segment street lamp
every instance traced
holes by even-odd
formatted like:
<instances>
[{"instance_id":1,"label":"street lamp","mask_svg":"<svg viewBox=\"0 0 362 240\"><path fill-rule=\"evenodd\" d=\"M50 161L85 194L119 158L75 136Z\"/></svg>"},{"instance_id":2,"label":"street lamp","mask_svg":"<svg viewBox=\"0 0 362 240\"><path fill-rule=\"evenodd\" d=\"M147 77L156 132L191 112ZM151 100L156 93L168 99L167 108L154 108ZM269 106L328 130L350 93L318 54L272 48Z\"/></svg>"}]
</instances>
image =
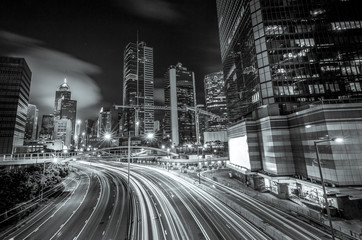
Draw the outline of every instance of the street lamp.
<instances>
[{"instance_id":1,"label":"street lamp","mask_svg":"<svg viewBox=\"0 0 362 240\"><path fill-rule=\"evenodd\" d=\"M109 145L111 138L112 137L110 133L105 133L104 135L104 139L108 144L107 148L108 146L109 148Z\"/></svg>"},{"instance_id":2,"label":"street lamp","mask_svg":"<svg viewBox=\"0 0 362 240\"><path fill-rule=\"evenodd\" d=\"M318 144L326 142L339 142L337 143L343 142L343 138L329 138L327 139L315 140L314 143L317 159L318 167L320 175L323 192L323 196L326 204L326 208L329 222L330 228L331 230L332 240L335 240L334 230L333 227L331 217L328 200L325 187L323 176L322 174L321 163L319 155Z\"/></svg>"}]
</instances>

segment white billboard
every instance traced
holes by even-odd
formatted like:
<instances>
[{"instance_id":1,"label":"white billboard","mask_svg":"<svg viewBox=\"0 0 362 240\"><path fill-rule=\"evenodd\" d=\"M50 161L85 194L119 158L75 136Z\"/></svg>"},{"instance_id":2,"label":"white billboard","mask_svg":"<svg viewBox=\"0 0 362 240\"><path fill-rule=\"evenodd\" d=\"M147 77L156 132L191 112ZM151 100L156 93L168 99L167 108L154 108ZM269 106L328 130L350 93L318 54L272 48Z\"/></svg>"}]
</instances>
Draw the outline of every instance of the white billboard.
<instances>
[{"instance_id":1,"label":"white billboard","mask_svg":"<svg viewBox=\"0 0 362 240\"><path fill-rule=\"evenodd\" d=\"M242 136L244 137L230 138L228 144L229 142L229 151L230 163L250 170L251 168L247 140L247 136Z\"/></svg>"}]
</instances>

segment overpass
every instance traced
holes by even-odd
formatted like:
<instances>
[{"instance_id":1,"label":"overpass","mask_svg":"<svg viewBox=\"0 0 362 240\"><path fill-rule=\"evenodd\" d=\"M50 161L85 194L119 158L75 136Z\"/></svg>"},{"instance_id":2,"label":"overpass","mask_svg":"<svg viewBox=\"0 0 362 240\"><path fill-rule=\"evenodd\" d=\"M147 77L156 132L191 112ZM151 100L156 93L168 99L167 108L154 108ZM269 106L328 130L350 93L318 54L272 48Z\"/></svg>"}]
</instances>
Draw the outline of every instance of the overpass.
<instances>
[{"instance_id":1,"label":"overpass","mask_svg":"<svg viewBox=\"0 0 362 240\"><path fill-rule=\"evenodd\" d=\"M0 165L21 165L54 162L63 163L80 159L84 160L107 159L126 162L128 159L128 146L120 146L116 147L111 147L82 152L71 152L67 153L59 152L33 153L28 153L5 155L0 156ZM130 146L131 152L130 156L133 163L143 163L147 161L155 161L161 164L170 164L174 165L185 164L200 164L202 165L227 162L229 159L225 157L221 158L200 158L190 159L180 158L179 154L162 149L144 146Z\"/></svg>"},{"instance_id":2,"label":"overpass","mask_svg":"<svg viewBox=\"0 0 362 240\"><path fill-rule=\"evenodd\" d=\"M119 161L128 159L128 146L119 146L117 147L111 147L92 150L94 151L74 152L65 153L63 152L55 152L33 153L22 153L14 154L0 155L0 165L16 165L33 164L47 162L66 162L79 159L93 158L96 157L104 159L115 158ZM131 159L145 158L148 156L148 158L162 155L167 156L179 157L179 154L168 151L164 149L142 146L130 146L131 154ZM153 151L159 154L152 156L148 155L147 154Z\"/></svg>"}]
</instances>

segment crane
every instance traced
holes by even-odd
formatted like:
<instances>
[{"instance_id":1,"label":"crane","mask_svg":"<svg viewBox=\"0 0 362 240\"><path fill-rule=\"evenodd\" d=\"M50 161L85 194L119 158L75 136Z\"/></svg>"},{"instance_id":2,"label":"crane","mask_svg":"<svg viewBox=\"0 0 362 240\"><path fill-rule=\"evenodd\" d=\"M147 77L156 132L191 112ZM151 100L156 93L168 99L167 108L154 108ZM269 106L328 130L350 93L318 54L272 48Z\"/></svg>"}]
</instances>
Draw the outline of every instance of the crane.
<instances>
[{"instance_id":1,"label":"crane","mask_svg":"<svg viewBox=\"0 0 362 240\"><path fill-rule=\"evenodd\" d=\"M196 133L197 145L200 145L200 141L199 122L199 114L207 115L208 116L214 119L218 119L223 120L224 118L216 114L200 109L195 106L195 107L186 106L182 107L177 107L177 109L173 108L169 106L146 105L145 105L114 105L115 109L122 108L131 109L135 109L135 121L137 124L138 120L138 112L141 108L145 109L160 110L164 110L169 111L174 110L187 112L188 111L193 111L195 112L196 128ZM136 129L136 132L138 132L138 129ZM136 127L138 127L137 125L136 123Z\"/></svg>"}]
</instances>

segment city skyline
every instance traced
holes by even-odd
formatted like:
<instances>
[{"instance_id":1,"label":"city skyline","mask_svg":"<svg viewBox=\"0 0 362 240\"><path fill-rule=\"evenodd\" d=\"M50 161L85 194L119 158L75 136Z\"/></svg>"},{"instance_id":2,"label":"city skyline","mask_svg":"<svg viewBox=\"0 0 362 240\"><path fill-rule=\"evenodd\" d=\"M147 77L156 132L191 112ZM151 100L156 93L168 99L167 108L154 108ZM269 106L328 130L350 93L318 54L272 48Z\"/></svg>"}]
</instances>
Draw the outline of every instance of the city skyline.
<instances>
[{"instance_id":1,"label":"city skyline","mask_svg":"<svg viewBox=\"0 0 362 240\"><path fill-rule=\"evenodd\" d=\"M41 4L37 3L25 4L7 1L1 11L0 46L0 55L23 57L27 60L33 73L33 82L29 102L38 106L40 115L52 113L52 93L63 79L67 78L72 88L74 99L78 101L79 119L95 118L100 107L122 103L122 92L123 50L129 42L135 42L137 37L154 48L154 78L162 77L168 66L177 62L184 62L196 74L196 85L198 93L198 102L203 103L203 81L204 75L221 70L221 63L217 27L216 6L215 2L193 1L184 1L180 3L170 3L160 0L147 3L140 1L130 1L126 3L118 3L114 1L105 3L87 2L87 9L82 8L82 2L63 4ZM11 13L17 11L16 15Z\"/></svg>"}]
</instances>

